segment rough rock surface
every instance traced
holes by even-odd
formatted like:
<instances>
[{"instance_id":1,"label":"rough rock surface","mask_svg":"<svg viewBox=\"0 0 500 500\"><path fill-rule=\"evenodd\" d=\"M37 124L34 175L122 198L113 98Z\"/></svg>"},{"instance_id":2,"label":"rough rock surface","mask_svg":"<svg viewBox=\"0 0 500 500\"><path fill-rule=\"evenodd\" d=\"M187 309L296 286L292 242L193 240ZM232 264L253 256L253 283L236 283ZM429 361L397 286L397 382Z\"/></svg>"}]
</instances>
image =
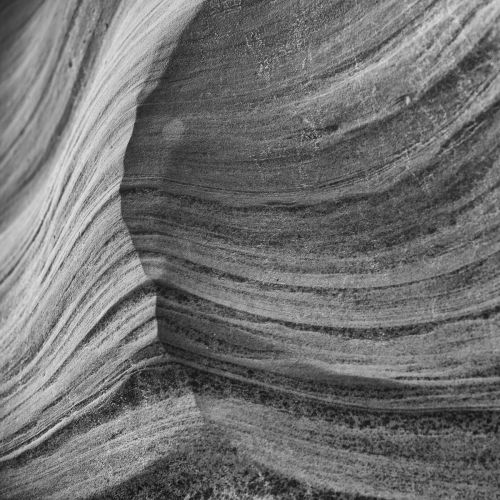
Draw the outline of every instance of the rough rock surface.
<instances>
[{"instance_id":1,"label":"rough rock surface","mask_svg":"<svg viewBox=\"0 0 500 500\"><path fill-rule=\"evenodd\" d=\"M0 4L0 498L266 498L495 498L500 495L500 6L499 0L271 0L21 1Z\"/></svg>"}]
</instances>

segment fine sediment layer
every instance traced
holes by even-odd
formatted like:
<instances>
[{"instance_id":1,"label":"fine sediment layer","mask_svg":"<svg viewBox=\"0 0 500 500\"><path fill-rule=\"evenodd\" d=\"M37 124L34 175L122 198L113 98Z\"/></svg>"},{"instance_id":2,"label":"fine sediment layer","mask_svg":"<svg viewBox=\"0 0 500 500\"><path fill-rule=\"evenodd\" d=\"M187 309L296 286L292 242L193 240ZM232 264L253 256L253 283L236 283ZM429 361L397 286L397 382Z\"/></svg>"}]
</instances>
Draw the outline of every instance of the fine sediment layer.
<instances>
[{"instance_id":1,"label":"fine sediment layer","mask_svg":"<svg viewBox=\"0 0 500 500\"><path fill-rule=\"evenodd\" d=\"M0 48L1 145L0 150L0 362L1 498L494 498L499 492L500 293L500 5L496 0L264 1L177 1L163 2L14 2L2 7L5 27Z\"/></svg>"}]
</instances>

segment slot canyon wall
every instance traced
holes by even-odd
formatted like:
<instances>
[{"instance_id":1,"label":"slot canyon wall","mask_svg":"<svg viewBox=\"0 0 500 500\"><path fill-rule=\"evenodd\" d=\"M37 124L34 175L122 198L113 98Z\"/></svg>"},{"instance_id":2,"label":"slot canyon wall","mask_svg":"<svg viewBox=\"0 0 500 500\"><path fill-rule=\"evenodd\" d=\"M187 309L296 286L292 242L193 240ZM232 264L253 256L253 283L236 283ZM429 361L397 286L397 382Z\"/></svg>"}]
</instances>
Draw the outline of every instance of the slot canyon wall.
<instances>
[{"instance_id":1,"label":"slot canyon wall","mask_svg":"<svg viewBox=\"0 0 500 500\"><path fill-rule=\"evenodd\" d=\"M500 4L499 0L173 0L128 1L20 0L0 4L0 499L132 498L163 499L497 498L500 494Z\"/></svg>"}]
</instances>

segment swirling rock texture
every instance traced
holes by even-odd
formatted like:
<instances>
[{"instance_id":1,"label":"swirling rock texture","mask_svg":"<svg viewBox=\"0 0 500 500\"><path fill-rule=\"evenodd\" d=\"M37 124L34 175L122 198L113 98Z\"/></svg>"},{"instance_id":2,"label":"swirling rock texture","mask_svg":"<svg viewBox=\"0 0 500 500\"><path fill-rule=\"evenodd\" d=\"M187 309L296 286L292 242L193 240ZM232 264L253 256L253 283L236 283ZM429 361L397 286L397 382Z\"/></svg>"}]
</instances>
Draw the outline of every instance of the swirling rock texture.
<instances>
[{"instance_id":1,"label":"swirling rock texture","mask_svg":"<svg viewBox=\"0 0 500 500\"><path fill-rule=\"evenodd\" d=\"M20 1L1 3L0 62L0 498L496 498L500 497L500 2L495 0L270 0Z\"/></svg>"}]
</instances>

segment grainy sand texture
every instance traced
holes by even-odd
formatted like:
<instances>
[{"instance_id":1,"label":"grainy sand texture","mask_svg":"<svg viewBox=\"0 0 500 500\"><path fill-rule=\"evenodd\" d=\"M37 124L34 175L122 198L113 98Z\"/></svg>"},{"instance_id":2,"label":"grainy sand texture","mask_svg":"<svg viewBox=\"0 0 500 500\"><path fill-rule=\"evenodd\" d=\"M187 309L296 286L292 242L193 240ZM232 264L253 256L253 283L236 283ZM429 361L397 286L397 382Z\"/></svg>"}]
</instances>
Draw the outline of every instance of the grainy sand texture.
<instances>
[{"instance_id":1,"label":"grainy sand texture","mask_svg":"<svg viewBox=\"0 0 500 500\"><path fill-rule=\"evenodd\" d=\"M500 0L11 0L0 3L0 499L261 499L496 499L500 491Z\"/></svg>"}]
</instances>

